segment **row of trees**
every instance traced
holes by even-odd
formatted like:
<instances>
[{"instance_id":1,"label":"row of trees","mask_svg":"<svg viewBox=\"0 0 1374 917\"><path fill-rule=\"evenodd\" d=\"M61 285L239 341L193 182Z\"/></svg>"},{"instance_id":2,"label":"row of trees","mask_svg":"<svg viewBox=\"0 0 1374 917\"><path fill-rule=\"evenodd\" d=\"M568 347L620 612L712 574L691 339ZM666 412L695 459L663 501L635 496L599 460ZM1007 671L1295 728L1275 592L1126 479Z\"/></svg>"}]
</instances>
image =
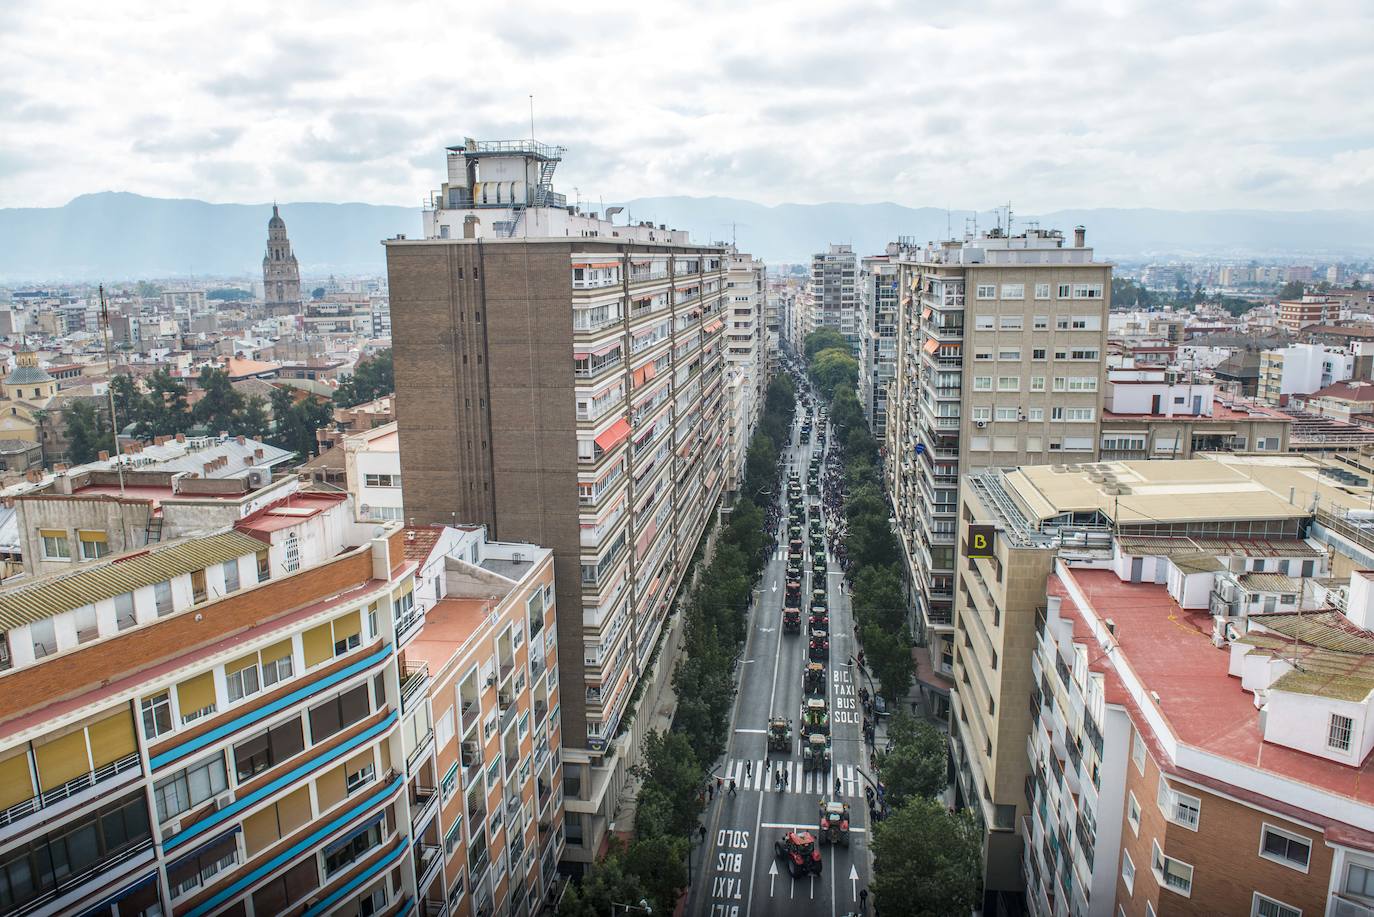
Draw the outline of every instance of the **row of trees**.
<instances>
[{"instance_id":1,"label":"row of trees","mask_svg":"<svg viewBox=\"0 0 1374 917\"><path fill-rule=\"evenodd\" d=\"M331 422L333 405L348 407L374 399L394 390L392 354L389 348L358 364L352 377L338 387L332 403L278 386L267 399L236 390L225 370L205 366L193 384L162 367L139 382L127 375L116 376L111 382L116 416L120 429L141 440L190 433L198 429L210 434L224 432L265 441L307 458L317 451L316 430ZM73 401L63 411L71 463L93 462L101 451L114 451L109 419L103 405L88 401ZM191 383L199 389L200 397L190 405Z\"/></svg>"},{"instance_id":2,"label":"row of trees","mask_svg":"<svg viewBox=\"0 0 1374 917\"><path fill-rule=\"evenodd\" d=\"M645 739L643 762L634 772L641 779L632 844L616 845L588 879L569 891L559 912L566 917L600 917L613 911L612 904L648 900L656 913L671 913L681 889L687 884L687 861L704 803L703 794L708 766L724 752L728 736L730 708L735 695L733 668L745 638L754 585L766 561L769 548L765 512L760 507L778 487L777 457L789 438L796 396L788 379L775 379L768 388L764 411L748 452L745 479L727 524L719 531L710 563L699 573L697 586L684 601L684 655L672 677L679 703L670 732L651 731Z\"/></svg>"},{"instance_id":3,"label":"row of trees","mask_svg":"<svg viewBox=\"0 0 1374 917\"><path fill-rule=\"evenodd\" d=\"M885 787L889 815L875 825L873 844L875 870L872 891L885 916L932 917L970 912L980 898L981 832L970 812L951 812L940 799L948 784L946 740L939 728L897 710L886 731L892 747L878 756L878 770ZM838 333L825 329L808 336L806 343L809 375L830 401L832 446L841 452L848 534L846 540L853 613L869 667L887 700L896 702L910 687L913 670L899 544L891 528L878 445L869 430L855 391L856 372L836 369L854 360Z\"/></svg>"}]
</instances>

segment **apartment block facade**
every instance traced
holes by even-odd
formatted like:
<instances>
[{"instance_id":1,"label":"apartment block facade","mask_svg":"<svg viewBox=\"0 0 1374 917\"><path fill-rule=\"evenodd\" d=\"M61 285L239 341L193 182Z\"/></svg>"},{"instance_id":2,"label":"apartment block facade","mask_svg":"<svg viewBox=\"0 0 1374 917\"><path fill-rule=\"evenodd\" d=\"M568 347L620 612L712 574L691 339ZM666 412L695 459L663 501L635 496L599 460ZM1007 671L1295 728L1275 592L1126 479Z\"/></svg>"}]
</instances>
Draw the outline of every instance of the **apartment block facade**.
<instances>
[{"instance_id":1,"label":"apartment block facade","mask_svg":"<svg viewBox=\"0 0 1374 917\"><path fill-rule=\"evenodd\" d=\"M1058 231L1032 230L1010 238L998 230L959 241L933 243L904 255L899 263L895 370L888 391L885 472L914 602L913 631L930 655L918 674L929 671L930 705L936 715L943 713L945 678L954 674L956 543L960 476L980 467L1091 460L1098 449L1112 265L1095 259L1080 228L1069 246Z\"/></svg>"},{"instance_id":2,"label":"apartment block facade","mask_svg":"<svg viewBox=\"0 0 1374 917\"><path fill-rule=\"evenodd\" d=\"M726 283L729 317L726 332L725 367L727 393L726 490L736 491L742 482L748 444L760 415L767 381L767 339L765 329L765 264L746 253L732 252L729 256Z\"/></svg>"},{"instance_id":3,"label":"apartment block facade","mask_svg":"<svg viewBox=\"0 0 1374 917\"><path fill-rule=\"evenodd\" d=\"M725 248L689 244L685 234L649 224L623 226L564 206L540 205L558 199L548 183L559 149L519 140L511 143L469 143L449 151L449 179L425 213L426 239L387 241L405 515L425 523L465 520L486 524L496 537L532 541L552 549L556 574L564 761L591 771L580 787L568 859L588 863L604 841L631 755L630 734L619 728L664 627L667 611L726 484L725 328L730 312Z\"/></svg>"},{"instance_id":4,"label":"apartment block facade","mask_svg":"<svg viewBox=\"0 0 1374 917\"><path fill-rule=\"evenodd\" d=\"M856 257L850 244L831 244L825 252L813 255L807 307L806 333L822 328L830 328L841 333L854 351L858 352L859 336L858 318L859 308L858 268Z\"/></svg>"},{"instance_id":5,"label":"apartment block facade","mask_svg":"<svg viewBox=\"0 0 1374 917\"><path fill-rule=\"evenodd\" d=\"M442 575L422 582L400 526L356 525L347 499L337 494L297 494L269 505L223 530L145 548L23 583L0 593L7 661L0 685L0 908L14 914L477 914L502 905L529 914L528 887L537 906L547 892L533 861L556 857L557 831L541 832L505 802L514 793L533 809L538 799L532 752L514 769L498 753L520 726L485 744L489 758L460 788L483 787L485 812L508 812L504 835L498 818L464 818L437 774L458 747L436 735L431 704L442 713L457 698L430 697L436 675L406 644L425 640L425 611L433 596L472 595L468 580L483 580L477 616L485 629L505 622L526 628L529 595L543 596L553 577L550 555L533 546L489 546L479 530L454 533ZM517 578L486 575L481 565L516 551L534 561ZM470 649L486 664L510 660L495 632L484 631ZM534 709L527 684L522 709Z\"/></svg>"},{"instance_id":6,"label":"apartment block facade","mask_svg":"<svg viewBox=\"0 0 1374 917\"><path fill-rule=\"evenodd\" d=\"M1347 494L1334 466L1300 456L1220 456L1179 462L1124 462L979 471L967 477L961 527L959 642L951 722L960 794L985 819L986 886L995 894L1024 893L1033 914L1367 914L1374 894L1374 799L1359 788L1371 746L1362 732L1365 672L1374 667L1369 580L1362 572L1335 576L1334 551L1369 551L1314 525L1313 502L1347 511L1369 496Z\"/></svg>"},{"instance_id":7,"label":"apartment block facade","mask_svg":"<svg viewBox=\"0 0 1374 917\"><path fill-rule=\"evenodd\" d=\"M858 331L860 372L858 382L858 398L873 435L881 442L886 435L887 390L895 369L897 333L898 286L898 260L902 246L892 242L884 255L863 257L860 261Z\"/></svg>"}]
</instances>

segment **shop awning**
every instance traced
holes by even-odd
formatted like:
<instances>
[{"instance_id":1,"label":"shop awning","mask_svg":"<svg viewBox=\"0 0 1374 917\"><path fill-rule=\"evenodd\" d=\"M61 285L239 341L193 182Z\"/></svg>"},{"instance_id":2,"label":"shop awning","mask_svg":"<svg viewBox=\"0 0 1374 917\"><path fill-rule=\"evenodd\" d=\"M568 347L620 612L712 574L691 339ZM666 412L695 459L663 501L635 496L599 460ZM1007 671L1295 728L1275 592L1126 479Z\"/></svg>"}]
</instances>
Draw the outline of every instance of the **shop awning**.
<instances>
[{"instance_id":1,"label":"shop awning","mask_svg":"<svg viewBox=\"0 0 1374 917\"><path fill-rule=\"evenodd\" d=\"M630 430L630 424L627 419L621 418L595 438L595 444L604 451L608 451L622 442L628 437Z\"/></svg>"},{"instance_id":2,"label":"shop awning","mask_svg":"<svg viewBox=\"0 0 1374 917\"><path fill-rule=\"evenodd\" d=\"M927 340L923 346L925 352L934 354L939 345L937 340L933 338Z\"/></svg>"},{"instance_id":3,"label":"shop awning","mask_svg":"<svg viewBox=\"0 0 1374 917\"><path fill-rule=\"evenodd\" d=\"M929 319L932 314L933 309L926 307L922 312L922 317L925 319Z\"/></svg>"},{"instance_id":4,"label":"shop awning","mask_svg":"<svg viewBox=\"0 0 1374 917\"><path fill-rule=\"evenodd\" d=\"M620 262L611 261L609 262L574 262L573 267L590 268L612 268L620 266Z\"/></svg>"}]
</instances>

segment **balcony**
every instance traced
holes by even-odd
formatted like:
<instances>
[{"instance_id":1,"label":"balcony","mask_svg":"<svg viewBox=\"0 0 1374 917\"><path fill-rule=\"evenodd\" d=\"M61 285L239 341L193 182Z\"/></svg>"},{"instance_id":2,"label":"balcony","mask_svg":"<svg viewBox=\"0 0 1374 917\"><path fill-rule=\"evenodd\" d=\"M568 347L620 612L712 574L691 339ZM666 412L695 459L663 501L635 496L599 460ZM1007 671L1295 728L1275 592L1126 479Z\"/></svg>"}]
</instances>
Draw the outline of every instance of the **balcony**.
<instances>
[{"instance_id":1,"label":"balcony","mask_svg":"<svg viewBox=\"0 0 1374 917\"><path fill-rule=\"evenodd\" d=\"M432 812L436 810L439 796L436 788L420 784L413 784L410 796L410 801L412 813L412 828L424 822Z\"/></svg>"},{"instance_id":2,"label":"balcony","mask_svg":"<svg viewBox=\"0 0 1374 917\"><path fill-rule=\"evenodd\" d=\"M425 917L447 917L449 912L447 902L443 900L429 899L423 899L422 906L420 912Z\"/></svg>"},{"instance_id":3,"label":"balcony","mask_svg":"<svg viewBox=\"0 0 1374 917\"><path fill-rule=\"evenodd\" d=\"M411 710L418 697L423 699L423 693L429 683L429 670L427 662L415 663L406 662L401 684L401 712L407 712Z\"/></svg>"},{"instance_id":4,"label":"balcony","mask_svg":"<svg viewBox=\"0 0 1374 917\"><path fill-rule=\"evenodd\" d=\"M16 804L0 812L0 829L25 817L76 795L91 787L110 781L121 775L130 775L141 770L140 755L134 753L88 773L80 775L39 795Z\"/></svg>"},{"instance_id":5,"label":"balcony","mask_svg":"<svg viewBox=\"0 0 1374 917\"><path fill-rule=\"evenodd\" d=\"M417 879L417 888L427 888L442 861L442 848L438 845L433 845L417 842L414 847L415 870Z\"/></svg>"},{"instance_id":6,"label":"balcony","mask_svg":"<svg viewBox=\"0 0 1374 917\"><path fill-rule=\"evenodd\" d=\"M596 289L619 285L622 281L617 277L611 276L609 277L604 277L580 279L575 278L571 281L573 289L577 290Z\"/></svg>"},{"instance_id":7,"label":"balcony","mask_svg":"<svg viewBox=\"0 0 1374 917\"><path fill-rule=\"evenodd\" d=\"M1374 904L1366 903L1345 895L1337 893L1331 896L1329 913L1334 917L1374 917Z\"/></svg>"}]
</instances>

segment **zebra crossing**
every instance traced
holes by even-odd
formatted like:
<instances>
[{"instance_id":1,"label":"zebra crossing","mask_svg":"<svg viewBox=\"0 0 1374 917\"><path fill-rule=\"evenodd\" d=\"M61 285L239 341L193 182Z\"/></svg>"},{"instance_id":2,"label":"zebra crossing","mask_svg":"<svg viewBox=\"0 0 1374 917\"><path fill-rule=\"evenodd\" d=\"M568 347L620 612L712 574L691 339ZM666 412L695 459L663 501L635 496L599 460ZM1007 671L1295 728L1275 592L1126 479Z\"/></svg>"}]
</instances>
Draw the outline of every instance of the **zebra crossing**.
<instances>
[{"instance_id":1,"label":"zebra crossing","mask_svg":"<svg viewBox=\"0 0 1374 917\"><path fill-rule=\"evenodd\" d=\"M745 759L732 759L727 761L721 776L727 785L732 778L740 790L794 793L817 796L829 796L833 794L835 779L840 779L842 796L861 797L863 792L862 781L854 765L834 765L827 771L804 771L800 760L772 760L766 768L763 759L752 760L752 769L746 772ZM773 774L780 770L787 774L787 782L780 788L775 785Z\"/></svg>"}]
</instances>

